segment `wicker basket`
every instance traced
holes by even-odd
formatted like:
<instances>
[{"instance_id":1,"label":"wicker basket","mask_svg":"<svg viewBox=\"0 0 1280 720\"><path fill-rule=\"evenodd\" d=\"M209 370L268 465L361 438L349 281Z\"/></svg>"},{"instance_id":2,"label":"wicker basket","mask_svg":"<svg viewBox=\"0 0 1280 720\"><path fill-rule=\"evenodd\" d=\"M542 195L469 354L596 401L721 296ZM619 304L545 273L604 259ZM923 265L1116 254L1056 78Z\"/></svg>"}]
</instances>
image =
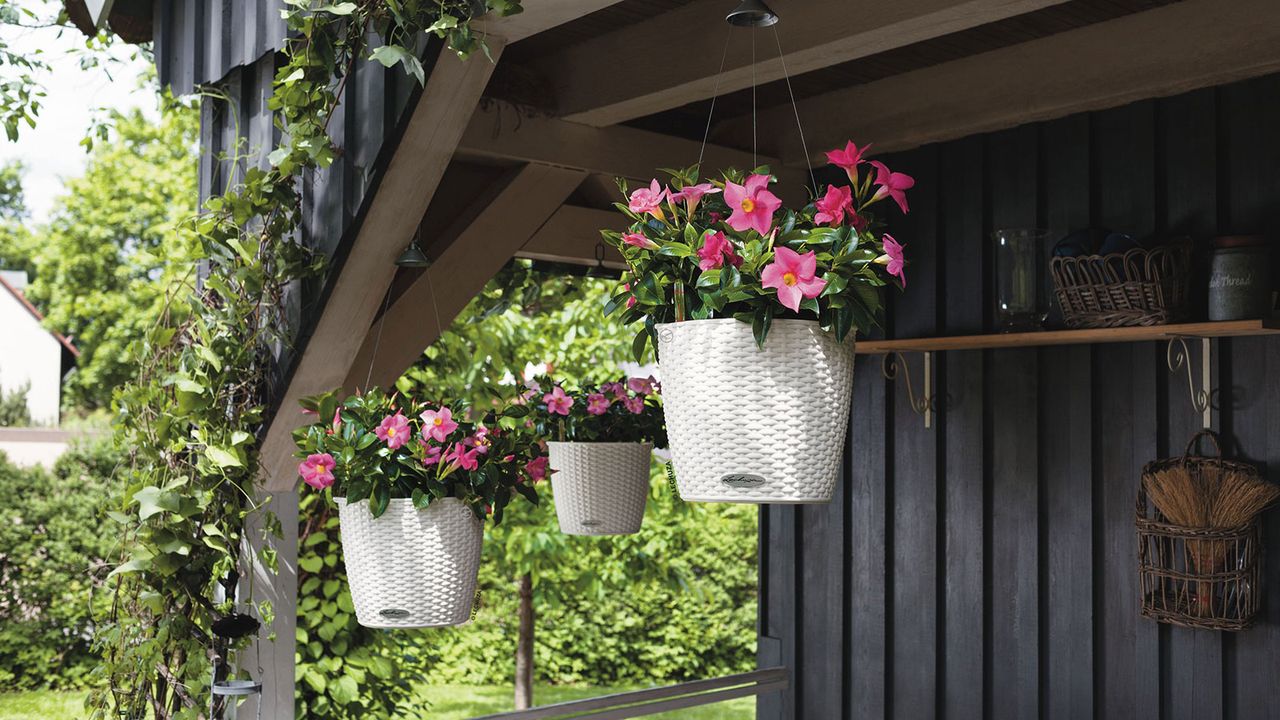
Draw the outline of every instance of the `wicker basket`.
<instances>
[{"instance_id":1,"label":"wicker basket","mask_svg":"<svg viewBox=\"0 0 1280 720\"><path fill-rule=\"evenodd\" d=\"M852 333L841 343L811 320L774 320L763 351L757 348L750 325L731 318L663 324L657 328L664 408L676 481L681 497L687 501L765 503L822 503L830 500L838 474L849 417L855 346Z\"/></svg>"},{"instance_id":2,"label":"wicker basket","mask_svg":"<svg viewBox=\"0 0 1280 720\"><path fill-rule=\"evenodd\" d=\"M1174 467L1185 467L1193 473L1235 471L1258 475L1255 466L1216 457L1192 457L1190 445L1185 456L1151 462L1144 468L1137 499L1136 523L1139 546L1139 569L1141 592L1141 614L1154 620L1188 627L1235 631L1251 626L1260 605L1260 529L1256 518L1244 526L1226 529L1188 528L1170 523L1148 499L1145 490L1145 478L1149 474ZM1204 432L1191 440L1192 446Z\"/></svg>"},{"instance_id":3,"label":"wicker basket","mask_svg":"<svg viewBox=\"0 0 1280 720\"><path fill-rule=\"evenodd\" d=\"M469 620L476 589L484 528L471 509L453 497L432 502L426 509L417 510L409 499L392 499L384 515L373 519L366 500L350 504L343 498L337 498L344 559L358 622L366 627L381 628L437 627L463 624Z\"/></svg>"},{"instance_id":4,"label":"wicker basket","mask_svg":"<svg viewBox=\"0 0 1280 720\"><path fill-rule=\"evenodd\" d=\"M1050 270L1065 323L1071 328L1092 328L1159 325L1183 320L1187 312L1189 292L1190 241L1184 241L1149 249L1136 248L1120 254L1051 258Z\"/></svg>"},{"instance_id":5,"label":"wicker basket","mask_svg":"<svg viewBox=\"0 0 1280 720\"><path fill-rule=\"evenodd\" d=\"M653 449L650 443L566 442L548 442L553 494L560 530L566 534L594 536L603 535L632 534L639 531L643 521L650 482L650 457Z\"/></svg>"}]
</instances>

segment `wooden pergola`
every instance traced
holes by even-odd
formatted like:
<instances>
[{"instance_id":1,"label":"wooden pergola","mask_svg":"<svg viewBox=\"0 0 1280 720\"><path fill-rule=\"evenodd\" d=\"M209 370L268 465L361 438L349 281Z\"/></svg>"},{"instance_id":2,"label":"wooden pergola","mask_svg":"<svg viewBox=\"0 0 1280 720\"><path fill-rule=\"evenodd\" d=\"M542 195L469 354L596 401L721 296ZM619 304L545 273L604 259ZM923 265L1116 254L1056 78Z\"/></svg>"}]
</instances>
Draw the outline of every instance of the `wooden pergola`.
<instances>
[{"instance_id":1,"label":"wooden pergola","mask_svg":"<svg viewBox=\"0 0 1280 720\"><path fill-rule=\"evenodd\" d=\"M392 383L434 340L447 324L512 256L594 266L600 228L616 227L614 176L647 181L658 168L688 166L698 159L712 97L718 95L703 162L707 168L769 164L781 172L784 196L803 199L807 162L824 163L821 152L853 138L891 152L1280 72L1280 14L1273 0L923 0L907 3L850 3L845 0L772 0L782 23L758 34L755 65L745 33L728 37L722 74L718 72L731 0L526 0L524 13L484 25L494 63L479 55L464 63L446 52L430 58L426 86L417 91L378 67L360 67L345 121L336 122L335 137L348 151L334 169L310 181L308 241L333 258L332 271L321 287L301 298L298 340L283 360L279 401L262 449L263 482L287 532L296 526L296 462L290 432L306 419L295 411L299 398L333 388ZM204 83L219 83L243 100L241 126L262 144L274 136L262 94L269 88L279 20L248 0L182 0L156 4L155 33L161 78L182 92ZM264 717L292 717L296 537L280 545L281 574L270 582L277 615L271 647ZM226 109L205 103L201 191L211 194L223 176L215 153L232 141ZM415 236L434 262L428 270L398 270L393 261ZM807 133L807 159L796 126L796 112Z\"/></svg>"}]
</instances>

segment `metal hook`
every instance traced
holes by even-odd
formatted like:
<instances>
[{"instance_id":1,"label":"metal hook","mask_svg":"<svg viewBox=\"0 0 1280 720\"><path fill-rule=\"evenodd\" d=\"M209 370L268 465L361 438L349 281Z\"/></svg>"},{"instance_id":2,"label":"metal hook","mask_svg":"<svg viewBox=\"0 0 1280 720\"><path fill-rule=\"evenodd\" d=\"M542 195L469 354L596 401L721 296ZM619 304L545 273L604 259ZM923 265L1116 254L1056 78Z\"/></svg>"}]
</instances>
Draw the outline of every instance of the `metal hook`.
<instances>
[{"instance_id":1,"label":"metal hook","mask_svg":"<svg viewBox=\"0 0 1280 720\"><path fill-rule=\"evenodd\" d=\"M891 352L883 355L881 370L883 378L891 381L897 378L901 366L907 392L909 404L914 412L923 416L926 429L932 427L933 414L936 409L936 399L932 393L932 353L926 350L923 354L924 372L923 382L924 386L922 396L916 397L911 380L909 366L901 352Z\"/></svg>"},{"instance_id":2,"label":"metal hook","mask_svg":"<svg viewBox=\"0 0 1280 720\"><path fill-rule=\"evenodd\" d=\"M1185 367L1189 394L1193 408L1202 414L1203 428L1210 428L1212 424L1211 390L1212 380L1212 364L1210 340L1206 338L1200 338L1202 355L1201 380L1200 389L1196 388L1190 361L1190 350L1185 337L1175 337L1170 339L1167 347L1166 358L1169 371L1176 374Z\"/></svg>"}]
</instances>

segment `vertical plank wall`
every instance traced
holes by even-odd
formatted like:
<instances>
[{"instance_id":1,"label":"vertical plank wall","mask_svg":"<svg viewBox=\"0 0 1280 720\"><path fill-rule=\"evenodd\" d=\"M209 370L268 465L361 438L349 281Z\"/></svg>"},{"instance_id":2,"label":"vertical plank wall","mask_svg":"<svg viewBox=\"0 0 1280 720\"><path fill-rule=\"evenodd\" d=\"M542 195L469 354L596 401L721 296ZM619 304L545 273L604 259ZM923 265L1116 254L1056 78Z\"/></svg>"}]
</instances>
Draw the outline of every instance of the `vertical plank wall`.
<instances>
[{"instance_id":1,"label":"vertical plank wall","mask_svg":"<svg viewBox=\"0 0 1280 720\"><path fill-rule=\"evenodd\" d=\"M792 690L759 700L759 718L1043 718L1234 719L1280 718L1280 512L1267 513L1263 617L1252 630L1234 634L1160 626L1139 616L1133 510L1139 470L1148 460L1179 453L1201 422L1189 403L1185 377L1168 374L1163 343L943 353L935 356L937 389L945 404L932 430L911 412L903 384L883 380L878 356L858 359L843 481L830 505L762 508L760 663L792 668ZM1092 226L1150 235L1191 235L1201 252L1214 234L1261 233L1280 241L1280 75L924 147L885 159L891 166L918 178L908 217L889 212L892 233L908 247L907 291L890 301L889 337L980 332L991 328L989 232L1000 226L1046 226L1057 233ZM1215 429L1222 433L1229 453L1261 464L1280 482L1280 337L1214 341ZM920 357L907 356L919 387Z\"/></svg>"}]
</instances>

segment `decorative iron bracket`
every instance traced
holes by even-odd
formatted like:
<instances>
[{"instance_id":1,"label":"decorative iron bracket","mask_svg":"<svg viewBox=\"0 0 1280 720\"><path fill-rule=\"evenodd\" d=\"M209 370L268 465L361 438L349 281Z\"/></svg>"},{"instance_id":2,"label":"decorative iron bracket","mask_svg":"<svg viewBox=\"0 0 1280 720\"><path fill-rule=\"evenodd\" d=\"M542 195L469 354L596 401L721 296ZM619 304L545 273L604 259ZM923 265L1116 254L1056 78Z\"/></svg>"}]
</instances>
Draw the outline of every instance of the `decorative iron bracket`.
<instances>
[{"instance_id":1,"label":"decorative iron bracket","mask_svg":"<svg viewBox=\"0 0 1280 720\"><path fill-rule=\"evenodd\" d=\"M1189 394L1193 408L1201 413L1203 427L1207 429L1212 426L1212 405L1211 401L1212 385L1212 359L1210 338L1205 337L1189 339L1199 339L1201 344L1201 373L1200 386L1197 390L1190 360L1190 350L1187 342L1188 337L1171 337L1167 347L1166 358L1169 371L1176 374L1185 367Z\"/></svg>"},{"instance_id":2,"label":"decorative iron bracket","mask_svg":"<svg viewBox=\"0 0 1280 720\"><path fill-rule=\"evenodd\" d=\"M881 371L884 379L892 381L898 377L900 368L904 379L910 405L915 413L923 416L925 428L931 428L934 414L937 410L937 399L933 392L932 351L923 351L923 392L918 398L915 394L908 364L902 352L886 352L882 357Z\"/></svg>"}]
</instances>

